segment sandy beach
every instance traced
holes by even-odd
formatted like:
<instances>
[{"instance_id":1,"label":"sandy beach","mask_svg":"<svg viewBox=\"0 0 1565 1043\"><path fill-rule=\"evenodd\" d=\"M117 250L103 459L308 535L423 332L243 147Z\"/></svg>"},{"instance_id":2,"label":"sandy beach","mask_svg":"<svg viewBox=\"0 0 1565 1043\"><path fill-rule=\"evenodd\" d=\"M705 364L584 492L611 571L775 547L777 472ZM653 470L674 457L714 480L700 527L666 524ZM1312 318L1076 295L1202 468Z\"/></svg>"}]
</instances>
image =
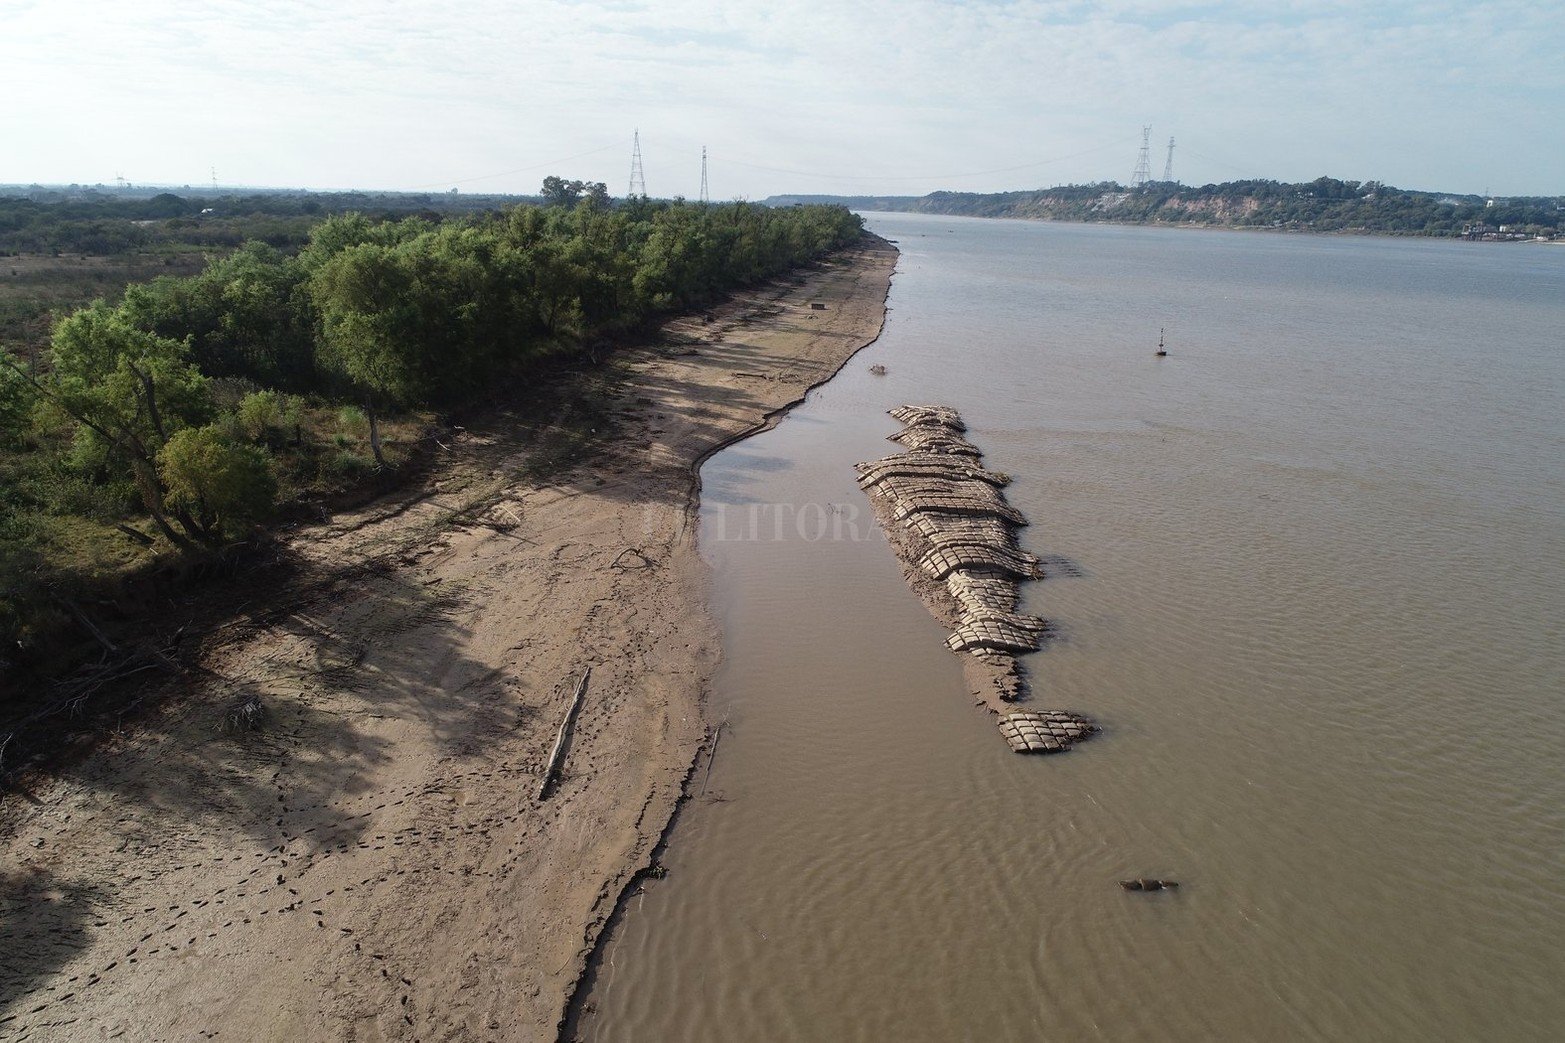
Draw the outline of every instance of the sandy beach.
<instances>
[{"instance_id":1,"label":"sandy beach","mask_svg":"<svg viewBox=\"0 0 1565 1043\"><path fill-rule=\"evenodd\" d=\"M421 484L296 534L290 545L309 581L256 592L255 607L205 643L191 689L126 722L122 734L0 804L0 1039L527 1040L554 1038L570 995L616 902L647 865L708 735L701 706L720 653L694 527L699 463L718 448L765 426L879 334L896 250L883 240L871 240L813 272L738 295L709 314L670 322L661 342L621 357L628 373L612 405L619 431L604 454L543 482L527 479L537 450L503 411L469 422ZM537 787L567 703L587 667L592 671L556 792L540 802ZM260 731L226 735L221 725L235 703L254 694L267 711Z\"/></svg>"}]
</instances>

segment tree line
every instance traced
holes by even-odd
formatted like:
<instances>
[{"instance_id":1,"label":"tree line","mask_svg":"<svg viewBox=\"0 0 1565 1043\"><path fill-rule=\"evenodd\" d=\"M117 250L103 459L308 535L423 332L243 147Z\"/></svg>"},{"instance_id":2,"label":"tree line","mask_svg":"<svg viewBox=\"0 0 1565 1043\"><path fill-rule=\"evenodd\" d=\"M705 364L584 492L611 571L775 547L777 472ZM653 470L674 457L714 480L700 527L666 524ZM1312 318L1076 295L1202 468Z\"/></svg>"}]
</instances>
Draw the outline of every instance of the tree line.
<instances>
[{"instance_id":1,"label":"tree line","mask_svg":"<svg viewBox=\"0 0 1565 1043\"><path fill-rule=\"evenodd\" d=\"M417 193L208 192L199 194L155 193L79 188L11 188L0 191L0 254L72 254L107 255L194 245L212 249L233 248L252 238L283 249L296 250L307 241L310 228L328 215L353 212L391 219L416 214L435 221L445 215L481 212L525 201L524 197Z\"/></svg>"},{"instance_id":2,"label":"tree line","mask_svg":"<svg viewBox=\"0 0 1565 1043\"><path fill-rule=\"evenodd\" d=\"M40 553L43 535L77 515L115 524L136 520L154 538L187 551L204 551L243 537L275 514L282 462L303 437L302 411L330 408L364 418L374 459L384 463L379 432L384 419L411 410L450 411L501 381L530 382L563 357L584 353L595 340L633 330L661 314L694 307L718 294L780 274L857 240L862 221L841 207L818 206L778 209L743 203L712 205L634 200L613 207L590 185L565 183L560 205L519 207L435 222L418 216L380 221L353 212L318 221L297 253L253 241L190 277L163 277L129 287L118 302L97 301L56 322L47 352L35 360L0 353L0 528L0 638L13 645L49 584L60 579Z\"/></svg>"},{"instance_id":3,"label":"tree line","mask_svg":"<svg viewBox=\"0 0 1565 1043\"><path fill-rule=\"evenodd\" d=\"M773 197L772 204L796 201L845 205L861 210L899 211L971 216L1147 224L1193 224L1226 227L1267 227L1316 232L1352 231L1387 234L1459 237L1480 227L1494 229L1502 225L1524 234L1552 236L1560 232L1565 214L1565 197L1518 197L1498 200L1401 189L1374 181L1363 182L1322 177L1307 183L1248 180L1193 186L1157 181L1135 188L1109 182L1000 193L935 192L921 197Z\"/></svg>"}]
</instances>

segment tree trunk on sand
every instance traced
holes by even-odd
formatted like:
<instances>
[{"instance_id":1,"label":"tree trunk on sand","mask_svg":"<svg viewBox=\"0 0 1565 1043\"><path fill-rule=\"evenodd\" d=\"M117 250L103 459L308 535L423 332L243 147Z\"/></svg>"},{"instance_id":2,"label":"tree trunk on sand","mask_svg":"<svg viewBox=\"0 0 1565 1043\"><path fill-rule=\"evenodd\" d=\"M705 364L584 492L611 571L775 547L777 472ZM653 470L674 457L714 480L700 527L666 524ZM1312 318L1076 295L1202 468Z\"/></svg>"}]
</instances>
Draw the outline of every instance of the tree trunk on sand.
<instances>
[{"instance_id":1,"label":"tree trunk on sand","mask_svg":"<svg viewBox=\"0 0 1565 1043\"><path fill-rule=\"evenodd\" d=\"M168 522L160 484L153 466L145 457L133 456L131 462L132 471L146 511L157 528L167 539L181 549L187 551L193 549L192 541L175 530ZM181 518L182 526L189 528Z\"/></svg>"},{"instance_id":2,"label":"tree trunk on sand","mask_svg":"<svg viewBox=\"0 0 1565 1043\"><path fill-rule=\"evenodd\" d=\"M372 401L367 404L366 412L368 417L371 449L377 466L385 466L380 438L377 414Z\"/></svg>"}]
</instances>

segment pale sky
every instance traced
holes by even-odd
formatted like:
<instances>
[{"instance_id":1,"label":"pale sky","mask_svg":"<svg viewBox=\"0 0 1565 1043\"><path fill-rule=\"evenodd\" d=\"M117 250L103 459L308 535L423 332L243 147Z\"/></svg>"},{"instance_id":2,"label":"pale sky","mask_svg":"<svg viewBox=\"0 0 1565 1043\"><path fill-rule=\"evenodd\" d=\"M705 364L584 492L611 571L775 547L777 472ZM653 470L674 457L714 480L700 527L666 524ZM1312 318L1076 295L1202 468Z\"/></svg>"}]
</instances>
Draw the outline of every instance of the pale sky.
<instances>
[{"instance_id":1,"label":"pale sky","mask_svg":"<svg viewBox=\"0 0 1565 1043\"><path fill-rule=\"evenodd\" d=\"M535 192L545 174L604 181L616 197L628 190L632 133L639 128L649 194L697 196L702 145L708 146L712 198L759 198L782 192L918 194L937 189L990 191L1131 178L1144 123L1152 126L1151 174L1161 175L1168 137L1176 137L1174 177L1195 184L1246 177L1375 179L1410 188L1502 194L1565 194L1565 13L1557 2L1498 0L1357 3L1293 0L1265 3L892 0L530 0L435 3L422 0L0 0L0 182L162 183L223 184L341 188Z\"/></svg>"}]
</instances>

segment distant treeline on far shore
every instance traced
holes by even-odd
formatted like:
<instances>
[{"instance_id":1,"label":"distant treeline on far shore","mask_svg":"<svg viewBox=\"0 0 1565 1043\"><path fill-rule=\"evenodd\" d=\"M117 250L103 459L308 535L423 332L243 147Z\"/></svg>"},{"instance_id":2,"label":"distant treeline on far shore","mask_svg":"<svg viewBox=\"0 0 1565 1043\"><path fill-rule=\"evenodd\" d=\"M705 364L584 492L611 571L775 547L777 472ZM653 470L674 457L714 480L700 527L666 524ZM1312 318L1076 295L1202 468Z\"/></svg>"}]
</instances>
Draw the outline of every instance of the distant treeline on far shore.
<instances>
[{"instance_id":1,"label":"distant treeline on far shore","mask_svg":"<svg viewBox=\"0 0 1565 1043\"><path fill-rule=\"evenodd\" d=\"M1564 236L1565 196L1497 198L1400 189L1374 181L1360 182L1321 177L1312 182L1292 184L1265 180L1245 180L1196 187L1170 182L1152 182L1134 189L1112 182L997 193L934 192L923 196L852 196L796 195L774 196L764 201L771 205L836 204L862 211L891 211L963 216L1144 224L1160 224L1518 240Z\"/></svg>"}]
</instances>

